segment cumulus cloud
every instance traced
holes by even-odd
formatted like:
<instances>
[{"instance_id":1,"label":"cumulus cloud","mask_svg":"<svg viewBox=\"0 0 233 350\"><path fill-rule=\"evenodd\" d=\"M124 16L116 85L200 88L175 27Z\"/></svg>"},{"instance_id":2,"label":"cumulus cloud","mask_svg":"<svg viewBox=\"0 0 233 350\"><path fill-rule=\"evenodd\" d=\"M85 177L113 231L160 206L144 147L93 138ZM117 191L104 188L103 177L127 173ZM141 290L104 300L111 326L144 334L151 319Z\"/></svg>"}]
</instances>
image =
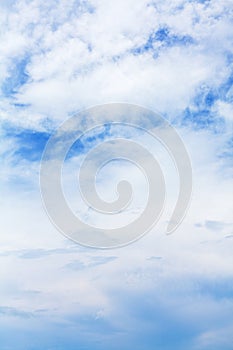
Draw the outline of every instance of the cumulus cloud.
<instances>
[{"instance_id":1,"label":"cumulus cloud","mask_svg":"<svg viewBox=\"0 0 233 350\"><path fill-rule=\"evenodd\" d=\"M4 349L15 348L11 333L13 329L18 348L77 348L77 344L90 348L113 349L117 347L141 349L229 349L232 343L232 178L232 33L232 0L212 1L158 1L132 0L112 2L106 0L84 1L2 1L0 14L1 31L0 70L1 89L0 98L1 138L0 142L2 162L0 179L4 187L1 191L1 263L0 276L1 282L0 335ZM174 170L166 158L151 141L135 133L131 136L146 143L148 147L158 155L161 163L166 170L170 196L164 213L156 227L142 239L129 246L111 251L97 251L78 246L58 233L44 213L40 197L38 177L42 152L49 137L56 127L70 115L89 106L110 102L134 103L161 112L177 129L184 141L192 161L194 182L192 202L184 222L173 235L167 236L163 233L176 196L175 187L177 179ZM145 186L140 185L141 178L132 167L112 164L100 177L98 190L105 200L110 200L115 184L125 171L128 177L134 180L138 198L137 206L128 210L122 220L133 220L143 202ZM73 150L72 156L68 157L63 177L67 197L84 220L92 220L101 225L102 218L91 217L90 209L77 206L76 170L85 153L96 141L88 142L84 139L85 147ZM120 135L107 130L101 130L98 141ZM40 345L36 340L37 329L46 335ZM19 335L29 329L23 342ZM52 340L53 334L60 335L59 341ZM171 339L164 342L164 334ZM122 223L117 219L110 224Z\"/></svg>"}]
</instances>

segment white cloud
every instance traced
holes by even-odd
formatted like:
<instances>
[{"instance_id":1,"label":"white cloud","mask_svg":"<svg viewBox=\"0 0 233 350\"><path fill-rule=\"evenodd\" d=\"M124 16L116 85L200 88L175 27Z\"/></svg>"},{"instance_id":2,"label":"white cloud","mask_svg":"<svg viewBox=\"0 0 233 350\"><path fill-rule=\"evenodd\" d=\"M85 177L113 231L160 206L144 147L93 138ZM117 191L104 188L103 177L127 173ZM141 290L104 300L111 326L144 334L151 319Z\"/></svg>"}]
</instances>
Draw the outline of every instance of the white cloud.
<instances>
[{"instance_id":1,"label":"white cloud","mask_svg":"<svg viewBox=\"0 0 233 350\"><path fill-rule=\"evenodd\" d=\"M229 0L205 2L176 0L149 2L142 0L113 1L97 0L89 3L82 1L22 1L3 8L1 14L4 31L1 40L0 68L2 81L11 76L13 65L25 57L30 57L25 67L29 79L15 90L17 94L1 96L0 116L2 123L21 128L43 131L49 130L66 119L68 114L91 105L118 101L139 104L166 114L171 120L181 124L180 116L183 110L194 103L193 99L202 83L216 91L226 82L232 68L227 60L232 48L232 24L230 20L233 2ZM2 211L0 244L2 252L46 250L67 249L67 253L51 254L32 260L23 259L19 254L2 256L0 277L3 288L1 303L31 312L37 308L45 308L51 317L62 318L72 314L84 315L91 314L94 319L103 318L120 329L132 323L143 326L143 322L134 319L132 313L124 320L125 299L142 295L154 296L165 305L168 300L178 314L181 303L179 297L187 292L197 303L192 307L187 299L184 304L187 319L204 316L204 307L208 306L215 320L221 315L228 315L227 309L232 306L230 297L227 304L221 303L210 293L209 297L202 296L198 303L197 283L232 279L232 184L228 159L220 156L223 152L231 132L232 118L231 89L226 94L226 101L220 96L210 109L216 119L223 118L226 122L226 132L213 134L211 130L198 131L180 126L179 130L189 151L193 163L194 179L193 200L184 222L173 235L167 237L163 234L171 208L170 202L157 227L142 239L130 246L112 251L91 251L74 245L56 231L44 213L39 195L38 177L39 161L33 163L26 159L21 159L17 166L13 162L18 145L14 137L6 139L2 131L1 149L4 154L8 151L8 158L4 159L1 179L5 187L1 197ZM193 37L193 43L185 45L180 42L173 45L160 41L152 43L153 50L144 50L152 33L165 26L169 28L170 35L180 39L185 36ZM204 326L196 341L196 349L202 348L221 340L224 335L223 329L204 331ZM91 265L94 257L100 256L106 258L115 254L118 258L100 266ZM86 268L74 270L64 267L78 260ZM211 230L211 225L206 225L207 221L218 223L221 230ZM40 292L37 296L25 296L24 291L36 290ZM108 199L109 191L106 181L100 185ZM121 169L114 169L115 178L121 177ZM76 166L71 162L66 180ZM173 183L173 174L170 174L170 188ZM19 186L23 178L26 186ZM141 53L135 53L136 48L141 48ZM132 211L129 218L138 213ZM111 176L111 169L105 176ZM21 180L16 183L11 178ZM169 200L174 200L174 192ZM149 259L158 256L162 259ZM140 180L135 175L135 182Z\"/></svg>"},{"instance_id":2,"label":"white cloud","mask_svg":"<svg viewBox=\"0 0 233 350\"><path fill-rule=\"evenodd\" d=\"M194 95L197 87L204 82L212 86L218 85L227 77L228 71L225 64L225 51L230 51L232 46L231 35L232 27L225 10L231 4L227 1L221 2L213 1L207 5L205 3L177 1L172 3L160 2L149 4L145 1L127 1L112 3L105 1L97 1L89 5L82 2L60 2L55 6L38 1L33 1L27 4L23 1L14 6L8 14L6 43L11 48L3 52L5 77L13 59L28 54L31 58L26 67L29 78L28 82L20 88L16 96L16 102L30 104L30 119L34 119L34 114L39 114L63 121L67 113L90 105L115 101L122 101L135 103L159 110L163 113L176 114L187 106ZM157 41L159 57L153 59L152 52L145 52L139 55L134 55L132 50L145 45L151 34L161 27L168 26L171 35L181 36L188 35L193 38L195 44L164 47ZM19 113L15 109L12 114Z\"/></svg>"},{"instance_id":3,"label":"white cloud","mask_svg":"<svg viewBox=\"0 0 233 350\"><path fill-rule=\"evenodd\" d=\"M218 101L216 104L216 108L218 113L221 117L224 117L227 121L232 122L233 120L233 105L230 103L224 102L222 101Z\"/></svg>"}]
</instances>

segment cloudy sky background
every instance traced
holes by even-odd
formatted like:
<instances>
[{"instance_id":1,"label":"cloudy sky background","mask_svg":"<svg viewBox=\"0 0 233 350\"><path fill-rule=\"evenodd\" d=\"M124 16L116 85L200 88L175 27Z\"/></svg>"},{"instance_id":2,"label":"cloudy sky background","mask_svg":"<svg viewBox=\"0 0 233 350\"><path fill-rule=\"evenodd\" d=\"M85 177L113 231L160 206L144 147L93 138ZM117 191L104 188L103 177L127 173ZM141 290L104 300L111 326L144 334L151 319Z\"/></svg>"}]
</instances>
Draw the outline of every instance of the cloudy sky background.
<instances>
[{"instance_id":1,"label":"cloudy sky background","mask_svg":"<svg viewBox=\"0 0 233 350\"><path fill-rule=\"evenodd\" d=\"M12 1L1 1L0 16L1 29L0 66L1 93L0 104L1 161L0 310L0 346L2 350L73 349L150 349L232 350L233 338L233 252L232 187L233 65L233 4L231 0L189 1L176 0L170 1L121 0L117 1ZM91 106L110 102L124 102L137 104L159 112L177 128L185 143L193 165L193 195L189 211L183 223L173 235L168 236L164 234L170 208L174 202L173 184L178 180L170 172L171 166L168 160L164 160L171 192L164 214L156 227L140 240L126 247L112 250L97 250L81 247L62 236L52 225L45 213L40 199L39 172L41 155L51 133L70 115ZM100 187L103 191L103 197L108 195L117 176L121 177L122 169L114 165L104 172ZM63 179L74 179L79 153L68 161ZM64 185L71 203L74 183L70 181ZM140 183L140 175L132 168L128 169L136 184ZM137 212L137 208L125 214L130 221ZM140 200L144 187L136 186ZM112 169L116 176L108 181ZM81 212L85 220L88 213Z\"/></svg>"}]
</instances>

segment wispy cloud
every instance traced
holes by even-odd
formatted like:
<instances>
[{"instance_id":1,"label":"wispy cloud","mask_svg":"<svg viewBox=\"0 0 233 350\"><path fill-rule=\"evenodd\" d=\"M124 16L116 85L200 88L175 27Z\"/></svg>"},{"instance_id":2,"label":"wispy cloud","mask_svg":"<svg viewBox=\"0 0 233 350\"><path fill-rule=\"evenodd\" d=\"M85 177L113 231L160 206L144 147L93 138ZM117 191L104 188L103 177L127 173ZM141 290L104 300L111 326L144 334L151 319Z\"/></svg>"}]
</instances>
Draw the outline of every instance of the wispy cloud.
<instances>
[{"instance_id":1,"label":"wispy cloud","mask_svg":"<svg viewBox=\"0 0 233 350\"><path fill-rule=\"evenodd\" d=\"M0 101L1 193L0 275L1 283L0 331L1 349L103 349L156 349L227 350L232 348L233 321L232 258L232 157L233 73L232 0L192 1L99 0L43 1L12 1L1 3ZM46 217L41 204L38 177L41 157L47 140L61 122L74 113L92 105L118 101L142 105L162 113L177 129L184 141L192 160L194 178L192 203L186 219L175 235L167 236L163 234L169 210L173 208L175 180L172 167L160 149L144 136L105 125L98 135L91 133L74 144L66 159L63 176L65 194L73 210L85 220L89 220L100 225L121 224L120 220L93 216L91 210L80 205L76 183L78 166L87 152L98 143L123 135L145 143L149 149L157 154L164 168L168 165L166 179L170 196L160 223L144 238L127 247L110 251L97 251L78 246L59 234ZM105 199L111 200L114 195L115 185L124 172L134 180L136 207L128 209L121 221L131 220L140 210L145 194L145 186L139 185L140 175L130 166L120 166L116 161L98 176L98 190ZM79 125L92 125L83 112Z\"/></svg>"}]
</instances>

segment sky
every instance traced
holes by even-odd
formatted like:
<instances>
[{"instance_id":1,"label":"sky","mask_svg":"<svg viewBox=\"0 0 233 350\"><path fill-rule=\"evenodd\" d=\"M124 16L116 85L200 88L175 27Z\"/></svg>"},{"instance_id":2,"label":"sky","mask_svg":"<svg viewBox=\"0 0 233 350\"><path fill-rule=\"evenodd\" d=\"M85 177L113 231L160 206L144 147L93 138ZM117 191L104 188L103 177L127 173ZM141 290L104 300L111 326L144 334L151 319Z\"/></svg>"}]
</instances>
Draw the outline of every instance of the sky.
<instances>
[{"instance_id":1,"label":"sky","mask_svg":"<svg viewBox=\"0 0 233 350\"><path fill-rule=\"evenodd\" d=\"M1 213L0 226L0 350L74 350L78 349L99 350L131 349L140 350L233 350L233 207L232 159L233 137L233 2L229 0L155 0L81 1L3 0L0 5L0 153L1 157L0 186ZM40 162L47 142L61 124L76 113L80 119L80 126L93 123L78 113L94 106L109 103L126 103L144 107L163 116L177 131L183 140L192 164L193 178L192 199L183 222L173 234L166 236L165 229L177 196L177 175L167 152L149 138L129 129L100 128L94 135L90 133L72 148L65 162L63 174L64 192L72 210L84 220L107 228L131 222L146 202L146 185L139 170L132 165L113 162L104 168L98 179L98 193L107 201L115 198L113 188L126 172L135 192L135 202L119 217L104 217L93 212L77 198L77 169L83 158L93 146L120 135L144 143L158 158L164 171L168 192L164 211L155 227L140 239L124 247L104 250L84 247L63 236L50 221L43 207L39 184Z\"/></svg>"}]
</instances>

